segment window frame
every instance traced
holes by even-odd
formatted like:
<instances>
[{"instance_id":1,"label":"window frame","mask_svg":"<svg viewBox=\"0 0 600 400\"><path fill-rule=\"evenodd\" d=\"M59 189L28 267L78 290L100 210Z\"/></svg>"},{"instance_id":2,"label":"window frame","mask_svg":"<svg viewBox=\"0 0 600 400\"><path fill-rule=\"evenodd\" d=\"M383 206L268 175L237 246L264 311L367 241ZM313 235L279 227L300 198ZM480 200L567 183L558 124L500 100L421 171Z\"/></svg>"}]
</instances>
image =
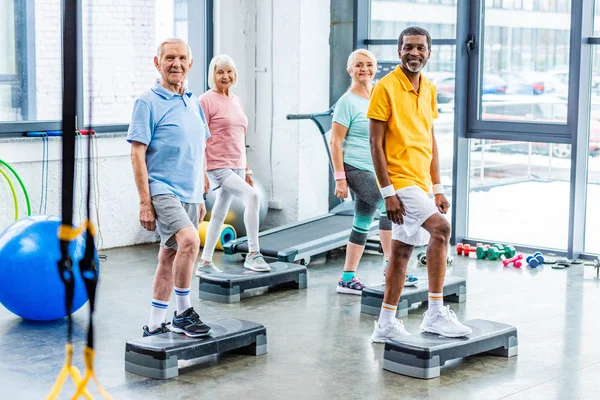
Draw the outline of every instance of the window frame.
<instances>
[{"instance_id":1,"label":"window frame","mask_svg":"<svg viewBox=\"0 0 600 400\"><path fill-rule=\"evenodd\" d=\"M20 88L26 108L28 119L35 118L36 107L35 77L35 20L34 16L35 0L15 1L15 25L17 42L15 47L18 63L17 68L22 77ZM194 55L202 55L196 58L196 68L190 72L189 79L190 87L202 92L207 89L206 76L206 71L213 55L213 8L214 0L188 0L188 21L205 21L205 24L191 24L188 28L188 42ZM60 120L26 121L0 121L0 138L21 136L30 131L62 130L62 124ZM77 125L87 127L87 121L84 113L83 80L82 17L83 13L82 0L78 0L79 4L78 44L78 78L79 86L77 102ZM99 124L92 127L97 133L126 132L130 124Z\"/></svg>"}]
</instances>

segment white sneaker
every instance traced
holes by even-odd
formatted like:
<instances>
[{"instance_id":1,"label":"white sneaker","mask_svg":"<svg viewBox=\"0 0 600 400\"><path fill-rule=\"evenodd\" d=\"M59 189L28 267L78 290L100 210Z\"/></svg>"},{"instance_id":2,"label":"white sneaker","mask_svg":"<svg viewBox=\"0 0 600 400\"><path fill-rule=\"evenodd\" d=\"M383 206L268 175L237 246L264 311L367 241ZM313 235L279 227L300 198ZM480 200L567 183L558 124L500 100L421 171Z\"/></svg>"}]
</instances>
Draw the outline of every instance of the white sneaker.
<instances>
[{"instance_id":1,"label":"white sneaker","mask_svg":"<svg viewBox=\"0 0 600 400\"><path fill-rule=\"evenodd\" d=\"M199 277L201 276L202 269L212 268L214 270L218 272L223 272L211 261L207 264L203 264L202 262L198 262L197 265L197 267L195 273L196 276Z\"/></svg>"},{"instance_id":2,"label":"white sneaker","mask_svg":"<svg viewBox=\"0 0 600 400\"><path fill-rule=\"evenodd\" d=\"M458 321L455 313L451 310L449 306L446 306L441 308L438 312L431 316L427 310L424 314L424 319L421 325L421 331L426 332L435 333L447 337L462 337L470 335L472 333L472 329Z\"/></svg>"},{"instance_id":3,"label":"white sneaker","mask_svg":"<svg viewBox=\"0 0 600 400\"><path fill-rule=\"evenodd\" d=\"M405 329L402 321L395 318L384 328L380 328L378 323L379 322L375 321L375 325L373 333L371 337L371 341L375 343L384 343L388 340L400 340L404 337L412 335Z\"/></svg>"},{"instance_id":4,"label":"white sneaker","mask_svg":"<svg viewBox=\"0 0 600 400\"><path fill-rule=\"evenodd\" d=\"M260 272L268 272L271 270L269 265L264 259L262 255L258 252L253 254L248 256L247 255L244 263L244 267L253 271Z\"/></svg>"}]
</instances>

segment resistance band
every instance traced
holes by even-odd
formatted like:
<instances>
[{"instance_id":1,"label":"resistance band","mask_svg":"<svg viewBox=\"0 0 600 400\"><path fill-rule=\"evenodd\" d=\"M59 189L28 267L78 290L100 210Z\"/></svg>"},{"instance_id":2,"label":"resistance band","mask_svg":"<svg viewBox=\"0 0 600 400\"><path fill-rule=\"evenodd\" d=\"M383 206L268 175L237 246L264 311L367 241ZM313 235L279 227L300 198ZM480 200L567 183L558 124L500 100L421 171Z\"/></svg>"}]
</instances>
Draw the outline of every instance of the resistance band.
<instances>
[{"instance_id":1,"label":"resistance band","mask_svg":"<svg viewBox=\"0 0 600 400\"><path fill-rule=\"evenodd\" d=\"M95 246L94 241L95 229L90 219L91 183L91 141L88 141L88 180L86 212L88 217L80 229L73 226L73 203L74 195L76 114L77 96L77 30L78 0L64 0L63 43L63 111L62 129L63 133L62 144L63 155L62 160L62 222L58 232L61 254L61 258L58 262L58 270L65 287L65 303L68 320L67 343L65 364L48 399L54 399L58 396L67 376L71 376L77 388L72 399L77 399L82 395L86 398L91 398L86 388L88 381L93 379L102 395L107 399L112 399L101 387L94 372L94 337L93 316L98 275L95 257ZM86 370L85 375L82 379L72 365L72 308L74 293L74 279L72 267L73 263L69 253L69 244L81 234L82 230L86 231L84 255L78 265L87 291L90 311L87 339L87 345L84 350L84 358ZM90 77L92 72L90 67Z\"/></svg>"},{"instance_id":2,"label":"resistance band","mask_svg":"<svg viewBox=\"0 0 600 400\"><path fill-rule=\"evenodd\" d=\"M0 172L5 178L7 182L12 193L13 198L15 207L15 221L17 221L19 212L18 207L18 201L15 189L9 177L4 170L0 168Z\"/></svg>"},{"instance_id":3,"label":"resistance band","mask_svg":"<svg viewBox=\"0 0 600 400\"><path fill-rule=\"evenodd\" d=\"M0 165L3 165L7 167L15 177L19 183L23 191L27 206L27 215L31 217L31 206L29 197L25 186L19 175L17 173L10 165L1 159L0 160Z\"/></svg>"}]
</instances>

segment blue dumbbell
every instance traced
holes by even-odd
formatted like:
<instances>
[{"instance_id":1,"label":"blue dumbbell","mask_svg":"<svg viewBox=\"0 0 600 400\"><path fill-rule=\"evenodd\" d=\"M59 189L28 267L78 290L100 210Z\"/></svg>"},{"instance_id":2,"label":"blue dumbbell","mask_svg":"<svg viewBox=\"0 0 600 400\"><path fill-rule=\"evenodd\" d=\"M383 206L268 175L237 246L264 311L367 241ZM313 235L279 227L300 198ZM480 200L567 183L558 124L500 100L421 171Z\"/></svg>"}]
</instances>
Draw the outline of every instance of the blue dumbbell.
<instances>
[{"instance_id":1,"label":"blue dumbbell","mask_svg":"<svg viewBox=\"0 0 600 400\"><path fill-rule=\"evenodd\" d=\"M537 252L532 256L527 256L526 260L528 264L531 268L535 268L544 263L544 258L541 252Z\"/></svg>"}]
</instances>

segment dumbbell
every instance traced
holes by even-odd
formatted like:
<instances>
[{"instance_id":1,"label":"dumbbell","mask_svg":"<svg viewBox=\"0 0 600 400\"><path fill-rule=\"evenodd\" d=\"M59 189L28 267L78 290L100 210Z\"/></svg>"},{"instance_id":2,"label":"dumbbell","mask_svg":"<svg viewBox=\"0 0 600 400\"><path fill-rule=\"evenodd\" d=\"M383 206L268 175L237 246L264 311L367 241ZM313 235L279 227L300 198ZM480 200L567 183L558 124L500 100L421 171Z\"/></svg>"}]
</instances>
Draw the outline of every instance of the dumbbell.
<instances>
[{"instance_id":1,"label":"dumbbell","mask_svg":"<svg viewBox=\"0 0 600 400\"><path fill-rule=\"evenodd\" d=\"M503 255L501 257L503 264L505 267L512 263L513 263L516 268L520 268L522 266L522 262L518 260L524 259L522 253L508 259Z\"/></svg>"},{"instance_id":2,"label":"dumbbell","mask_svg":"<svg viewBox=\"0 0 600 400\"><path fill-rule=\"evenodd\" d=\"M536 268L540 265L544 263L544 258L541 252L537 252L532 256L527 256L526 260L528 264L531 268Z\"/></svg>"},{"instance_id":3,"label":"dumbbell","mask_svg":"<svg viewBox=\"0 0 600 400\"><path fill-rule=\"evenodd\" d=\"M421 266L426 266L426 252L422 251L423 252L418 253L417 258L418 261ZM447 265L451 265L453 263L453 259L451 256L447 256Z\"/></svg>"},{"instance_id":4,"label":"dumbbell","mask_svg":"<svg viewBox=\"0 0 600 400\"><path fill-rule=\"evenodd\" d=\"M488 249L487 253L487 257L491 260L497 260L500 256L504 255L504 256L509 258L514 257L516 253L516 249L512 246L506 246L499 244L495 244Z\"/></svg>"},{"instance_id":5,"label":"dumbbell","mask_svg":"<svg viewBox=\"0 0 600 400\"><path fill-rule=\"evenodd\" d=\"M463 251L463 245L464 247L463 243L458 243L456 246L457 255L462 255Z\"/></svg>"},{"instance_id":6,"label":"dumbbell","mask_svg":"<svg viewBox=\"0 0 600 400\"><path fill-rule=\"evenodd\" d=\"M476 255L478 259L485 259L487 255L487 251L490 247L491 246L487 245L478 244L476 250Z\"/></svg>"}]
</instances>

